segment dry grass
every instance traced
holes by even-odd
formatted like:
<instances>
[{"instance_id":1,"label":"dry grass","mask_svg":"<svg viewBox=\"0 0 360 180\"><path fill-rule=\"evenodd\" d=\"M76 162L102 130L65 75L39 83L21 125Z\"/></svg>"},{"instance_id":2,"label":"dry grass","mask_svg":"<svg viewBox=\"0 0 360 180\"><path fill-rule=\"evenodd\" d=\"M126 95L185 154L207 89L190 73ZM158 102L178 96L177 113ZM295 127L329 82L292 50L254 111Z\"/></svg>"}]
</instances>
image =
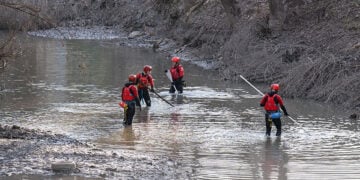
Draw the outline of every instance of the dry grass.
<instances>
[{"instance_id":1,"label":"dry grass","mask_svg":"<svg viewBox=\"0 0 360 180\"><path fill-rule=\"evenodd\" d=\"M337 103L346 107L351 107L360 108L360 95L358 92L360 84L360 59L359 42L360 32L357 26L360 18L360 4L352 1L340 2L334 0L326 1L323 0L319 1L315 1L297 8L288 18L283 30L280 35L274 36L267 25L266 16L261 16L256 20L252 22L240 23L233 33L230 39L223 47L221 56L223 57L224 65L221 71L226 79L230 79L239 80L238 75L241 74L251 81L269 83L280 82L282 86L282 93L288 97L307 98L327 102Z\"/></svg>"}]
</instances>

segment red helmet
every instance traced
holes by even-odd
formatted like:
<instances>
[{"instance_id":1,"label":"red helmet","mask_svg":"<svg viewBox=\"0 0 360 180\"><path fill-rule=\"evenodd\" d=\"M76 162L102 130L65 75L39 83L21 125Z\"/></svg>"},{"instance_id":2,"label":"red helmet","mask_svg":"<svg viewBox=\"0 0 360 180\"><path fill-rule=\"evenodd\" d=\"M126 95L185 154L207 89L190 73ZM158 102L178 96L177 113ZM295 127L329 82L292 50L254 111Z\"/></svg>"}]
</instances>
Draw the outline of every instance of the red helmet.
<instances>
[{"instance_id":1,"label":"red helmet","mask_svg":"<svg viewBox=\"0 0 360 180\"><path fill-rule=\"evenodd\" d=\"M146 73L152 70L152 66L146 65L145 65L143 69L144 72Z\"/></svg>"},{"instance_id":2,"label":"red helmet","mask_svg":"<svg viewBox=\"0 0 360 180\"><path fill-rule=\"evenodd\" d=\"M128 77L128 80L131 82L135 82L136 80L136 75L132 74L131 73Z\"/></svg>"},{"instance_id":3,"label":"red helmet","mask_svg":"<svg viewBox=\"0 0 360 180\"><path fill-rule=\"evenodd\" d=\"M271 90L278 91L279 91L279 84L272 84L271 86Z\"/></svg>"},{"instance_id":4,"label":"red helmet","mask_svg":"<svg viewBox=\"0 0 360 180\"><path fill-rule=\"evenodd\" d=\"M170 60L173 62L178 63L180 62L180 58L178 57L174 57Z\"/></svg>"}]
</instances>

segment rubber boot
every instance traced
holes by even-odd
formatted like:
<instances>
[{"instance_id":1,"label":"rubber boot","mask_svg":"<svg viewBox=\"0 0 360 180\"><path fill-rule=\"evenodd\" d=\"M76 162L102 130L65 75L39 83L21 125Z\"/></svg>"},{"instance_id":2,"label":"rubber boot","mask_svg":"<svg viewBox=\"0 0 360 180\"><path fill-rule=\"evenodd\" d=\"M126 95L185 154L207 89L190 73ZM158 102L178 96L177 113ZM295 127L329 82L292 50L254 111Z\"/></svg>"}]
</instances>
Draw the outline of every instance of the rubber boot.
<instances>
[{"instance_id":1,"label":"rubber boot","mask_svg":"<svg viewBox=\"0 0 360 180\"><path fill-rule=\"evenodd\" d=\"M277 130L276 135L276 136L280 136L281 134L281 120L279 119L275 119L274 122Z\"/></svg>"},{"instance_id":2,"label":"rubber boot","mask_svg":"<svg viewBox=\"0 0 360 180\"><path fill-rule=\"evenodd\" d=\"M146 105L147 107L151 107L151 101L149 100L150 101L146 101Z\"/></svg>"},{"instance_id":3,"label":"rubber boot","mask_svg":"<svg viewBox=\"0 0 360 180\"><path fill-rule=\"evenodd\" d=\"M270 136L271 134L271 126L269 129L267 126L266 131L266 136Z\"/></svg>"},{"instance_id":4,"label":"rubber boot","mask_svg":"<svg viewBox=\"0 0 360 180\"><path fill-rule=\"evenodd\" d=\"M272 121L273 120L269 119L264 120L266 121L266 136L270 136L271 134Z\"/></svg>"},{"instance_id":5,"label":"rubber boot","mask_svg":"<svg viewBox=\"0 0 360 180\"><path fill-rule=\"evenodd\" d=\"M281 136L281 128L280 130L278 129L277 128L276 136Z\"/></svg>"}]
</instances>

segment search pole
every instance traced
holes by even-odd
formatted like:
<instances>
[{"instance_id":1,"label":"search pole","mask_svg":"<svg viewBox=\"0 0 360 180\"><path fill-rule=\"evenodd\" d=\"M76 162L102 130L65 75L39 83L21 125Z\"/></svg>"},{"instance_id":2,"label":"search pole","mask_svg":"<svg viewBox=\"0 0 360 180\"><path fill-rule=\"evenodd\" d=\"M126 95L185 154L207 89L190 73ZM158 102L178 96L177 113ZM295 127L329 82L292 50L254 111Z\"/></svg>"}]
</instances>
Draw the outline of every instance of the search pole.
<instances>
[{"instance_id":1,"label":"search pole","mask_svg":"<svg viewBox=\"0 0 360 180\"><path fill-rule=\"evenodd\" d=\"M153 93L159 97L161 99L168 104L173 107L175 107L175 106L165 99L158 94L157 92L153 91Z\"/></svg>"}]
</instances>

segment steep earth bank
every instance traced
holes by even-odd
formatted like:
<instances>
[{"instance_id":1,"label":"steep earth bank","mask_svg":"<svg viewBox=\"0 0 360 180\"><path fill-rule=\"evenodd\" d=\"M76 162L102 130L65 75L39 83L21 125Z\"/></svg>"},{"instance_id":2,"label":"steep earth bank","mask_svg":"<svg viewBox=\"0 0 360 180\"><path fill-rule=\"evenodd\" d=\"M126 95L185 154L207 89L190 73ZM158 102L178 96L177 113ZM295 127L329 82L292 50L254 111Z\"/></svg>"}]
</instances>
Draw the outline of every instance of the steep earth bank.
<instances>
[{"instance_id":1,"label":"steep earth bank","mask_svg":"<svg viewBox=\"0 0 360 180\"><path fill-rule=\"evenodd\" d=\"M359 110L360 106L360 77L360 2L352 0L260 0L256 1L250 0L151 0L75 0L67 1L31 0L33 4L38 5L43 11L56 20L58 26L112 26L128 32L140 31L147 35L172 39L177 43L171 53L194 61L203 60L221 63L216 68L221 74L225 80L239 80L240 74L254 82L263 82L268 83L277 82L281 83L282 93L288 97L296 97L313 99L324 102L331 102ZM162 45L161 39L157 45Z\"/></svg>"}]
</instances>

